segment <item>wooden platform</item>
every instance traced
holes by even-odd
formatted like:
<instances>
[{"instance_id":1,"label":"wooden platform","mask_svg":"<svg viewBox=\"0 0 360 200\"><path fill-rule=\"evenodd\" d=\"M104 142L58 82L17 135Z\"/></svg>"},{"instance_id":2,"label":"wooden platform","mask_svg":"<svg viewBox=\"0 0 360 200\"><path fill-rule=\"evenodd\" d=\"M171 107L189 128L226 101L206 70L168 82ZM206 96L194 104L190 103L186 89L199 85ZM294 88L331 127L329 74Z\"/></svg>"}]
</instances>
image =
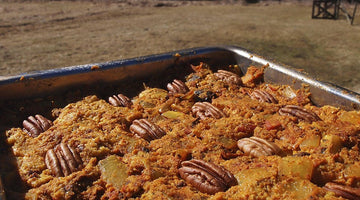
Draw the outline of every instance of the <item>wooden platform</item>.
<instances>
[{"instance_id":1,"label":"wooden platform","mask_svg":"<svg viewBox=\"0 0 360 200\"><path fill-rule=\"evenodd\" d=\"M313 1L312 14L312 18L315 19L338 19L339 17L339 13L341 0L315 0Z\"/></svg>"}]
</instances>

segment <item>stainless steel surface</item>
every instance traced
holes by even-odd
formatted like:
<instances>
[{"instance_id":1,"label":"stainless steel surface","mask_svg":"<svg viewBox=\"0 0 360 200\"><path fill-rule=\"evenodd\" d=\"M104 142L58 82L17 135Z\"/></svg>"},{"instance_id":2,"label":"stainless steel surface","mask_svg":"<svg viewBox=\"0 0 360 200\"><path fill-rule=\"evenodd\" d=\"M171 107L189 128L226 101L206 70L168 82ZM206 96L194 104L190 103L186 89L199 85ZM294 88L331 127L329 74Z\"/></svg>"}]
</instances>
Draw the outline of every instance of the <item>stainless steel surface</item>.
<instances>
[{"instance_id":1,"label":"stainless steel surface","mask_svg":"<svg viewBox=\"0 0 360 200\"><path fill-rule=\"evenodd\" d=\"M237 56L237 60L239 63L247 61L245 60L250 60L258 65L269 65L265 72L265 82L275 83L282 84L286 84L291 86L297 89L301 88L304 83L309 87L311 94L311 99L314 104L319 106L326 105L330 105L342 108L348 110L358 110L360 107L360 94L354 92L340 87L330 83L325 83L317 80L313 77L306 74L293 69L289 66L282 65L263 58L260 56L255 55L246 50L241 49L237 47L227 47L228 50L234 52Z\"/></svg>"},{"instance_id":2,"label":"stainless steel surface","mask_svg":"<svg viewBox=\"0 0 360 200\"><path fill-rule=\"evenodd\" d=\"M302 84L308 84L312 94L311 99L313 103L320 106L327 104L343 108L348 110L359 109L360 105L360 97L357 93L341 88L337 86L320 82L305 74L292 69L288 67L258 56L244 49L233 46L218 46L216 47L207 47L181 50L173 52L130 59L103 63L97 63L36 72L9 77L0 80L0 91L2 100L35 97L48 94L76 86L112 83L119 82L128 79L136 79L150 77L172 66L178 66L201 61L214 65L225 66L231 64L236 64L240 66L244 72L249 65L261 66L262 65L269 65L265 72L265 81L282 84L287 84L296 88L300 88Z\"/></svg>"}]
</instances>

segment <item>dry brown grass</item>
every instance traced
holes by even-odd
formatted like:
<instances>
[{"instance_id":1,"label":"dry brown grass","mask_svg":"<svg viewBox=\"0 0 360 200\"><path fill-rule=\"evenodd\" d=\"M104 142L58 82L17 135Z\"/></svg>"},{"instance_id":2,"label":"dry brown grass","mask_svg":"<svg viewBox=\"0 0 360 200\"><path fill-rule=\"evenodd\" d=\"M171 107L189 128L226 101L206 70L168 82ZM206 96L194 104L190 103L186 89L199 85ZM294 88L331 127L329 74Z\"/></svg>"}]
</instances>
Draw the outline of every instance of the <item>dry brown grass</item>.
<instances>
[{"instance_id":1,"label":"dry brown grass","mask_svg":"<svg viewBox=\"0 0 360 200\"><path fill-rule=\"evenodd\" d=\"M0 74L5 75L82 64L122 59L194 47L229 44L240 46L264 56L306 71L322 79L351 89L360 93L360 58L360 17L358 12L354 27L350 25L343 16L340 20L311 20L311 6L305 5L284 3L280 4L274 3L267 6L234 4L235 5L206 5L189 5L173 7L165 6L161 7L147 6L140 2L137 6L129 5L125 3L103 3L59 1L42 3L10 3L0 2Z\"/></svg>"}]
</instances>

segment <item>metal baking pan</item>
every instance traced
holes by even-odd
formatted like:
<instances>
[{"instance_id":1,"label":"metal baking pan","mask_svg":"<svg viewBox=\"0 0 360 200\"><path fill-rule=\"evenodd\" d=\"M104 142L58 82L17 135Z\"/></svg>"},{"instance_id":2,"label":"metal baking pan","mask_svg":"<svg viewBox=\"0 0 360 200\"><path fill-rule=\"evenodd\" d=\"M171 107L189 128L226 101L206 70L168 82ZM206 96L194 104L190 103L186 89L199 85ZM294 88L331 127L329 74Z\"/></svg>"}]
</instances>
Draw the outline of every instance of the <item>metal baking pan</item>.
<instances>
[{"instance_id":1,"label":"metal baking pan","mask_svg":"<svg viewBox=\"0 0 360 200\"><path fill-rule=\"evenodd\" d=\"M5 158L10 151L6 147L4 132L8 128L21 126L21 120L30 115L39 114L48 115L53 108L65 106L67 101L58 100L72 95L80 97L90 94L95 94L101 97L105 97L117 93L122 93L129 96L134 96L144 88L143 84L152 87L166 87L166 84L176 78L183 78L190 64L206 63L211 66L224 67L231 65L238 65L244 74L250 65L261 67L266 64L264 82L290 85L297 89L306 84L311 93L311 100L316 106L330 105L349 110L358 110L360 106L360 94L348 90L328 83L321 82L306 74L293 69L292 68L264 58L242 48L234 46L216 46L214 47L204 47L181 50L172 52L129 59L100 63L89 64L35 72L0 78L0 122L0 167L1 177L6 176L7 171L12 170L6 163L10 158ZM14 188L5 182L14 177L8 177L3 180L5 191L7 187ZM4 199L4 193L0 186L0 199Z\"/></svg>"},{"instance_id":2,"label":"metal baking pan","mask_svg":"<svg viewBox=\"0 0 360 200\"><path fill-rule=\"evenodd\" d=\"M311 99L314 104L319 106L327 104L349 110L360 109L360 95L351 91L332 84L321 82L306 74L264 58L242 48L234 46L217 46L215 47L206 47L187 49L161 54L109 62L89 64L36 72L7 77L0 79L0 87L1 101L31 98L47 95L56 92L79 86L88 85L86 86L120 82L126 80L137 80L149 78L166 70L172 67L182 67L181 65L191 64L202 61L212 66L218 66L239 65L244 73L249 65L259 66L268 65L268 67L265 71L265 81L267 82L290 85L297 89L303 84L307 84L312 94ZM166 76L170 78L171 73Z\"/></svg>"}]
</instances>

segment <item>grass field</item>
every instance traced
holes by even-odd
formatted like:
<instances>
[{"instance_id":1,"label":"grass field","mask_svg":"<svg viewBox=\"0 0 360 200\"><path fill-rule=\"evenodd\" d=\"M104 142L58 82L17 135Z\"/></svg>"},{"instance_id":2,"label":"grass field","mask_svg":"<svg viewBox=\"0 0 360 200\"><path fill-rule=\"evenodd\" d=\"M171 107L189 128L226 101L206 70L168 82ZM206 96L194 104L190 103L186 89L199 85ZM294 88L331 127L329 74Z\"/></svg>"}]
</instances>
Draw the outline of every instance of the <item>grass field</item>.
<instances>
[{"instance_id":1,"label":"grass field","mask_svg":"<svg viewBox=\"0 0 360 200\"><path fill-rule=\"evenodd\" d=\"M234 4L217 5L203 2L195 5L169 6L162 4L147 4L139 1L135 6L128 3L102 3L70 1L52 1L43 3L12 3L0 2L0 75L4 76L37 70L49 69L82 64L115 60L159 53L194 47L218 45L237 45L261 55L291 66L302 69L322 80L337 84L360 93L360 10L356 16L354 25L350 26L342 14L340 20L317 20L311 19L311 5L289 3L256 4L252 5ZM348 11L353 11L351 5Z\"/></svg>"}]
</instances>

